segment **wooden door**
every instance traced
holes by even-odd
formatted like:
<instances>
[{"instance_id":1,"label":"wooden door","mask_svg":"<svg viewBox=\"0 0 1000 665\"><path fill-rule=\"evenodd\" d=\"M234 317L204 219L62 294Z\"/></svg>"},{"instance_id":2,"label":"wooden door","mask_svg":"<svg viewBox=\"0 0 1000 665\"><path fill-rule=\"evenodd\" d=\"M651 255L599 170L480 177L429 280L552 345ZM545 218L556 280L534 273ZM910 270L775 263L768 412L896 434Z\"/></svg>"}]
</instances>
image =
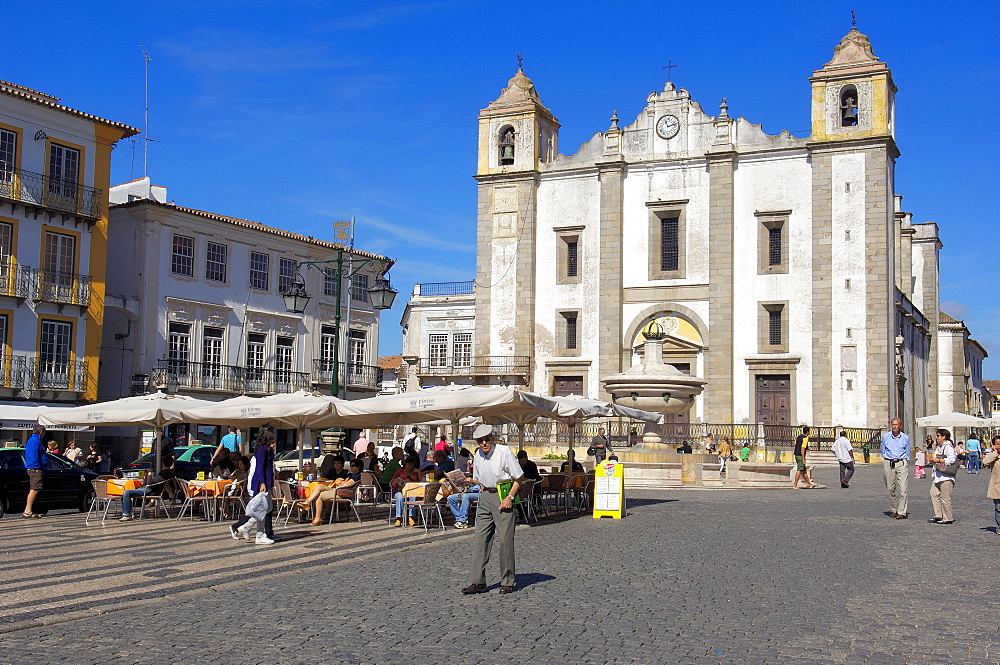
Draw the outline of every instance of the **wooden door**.
<instances>
[{"instance_id":1,"label":"wooden door","mask_svg":"<svg viewBox=\"0 0 1000 665\"><path fill-rule=\"evenodd\" d=\"M756 379L756 401L757 421L768 425L789 425L791 413L790 375L759 375Z\"/></svg>"},{"instance_id":2,"label":"wooden door","mask_svg":"<svg viewBox=\"0 0 1000 665\"><path fill-rule=\"evenodd\" d=\"M553 379L553 396L583 395L583 383L582 376L555 376Z\"/></svg>"}]
</instances>

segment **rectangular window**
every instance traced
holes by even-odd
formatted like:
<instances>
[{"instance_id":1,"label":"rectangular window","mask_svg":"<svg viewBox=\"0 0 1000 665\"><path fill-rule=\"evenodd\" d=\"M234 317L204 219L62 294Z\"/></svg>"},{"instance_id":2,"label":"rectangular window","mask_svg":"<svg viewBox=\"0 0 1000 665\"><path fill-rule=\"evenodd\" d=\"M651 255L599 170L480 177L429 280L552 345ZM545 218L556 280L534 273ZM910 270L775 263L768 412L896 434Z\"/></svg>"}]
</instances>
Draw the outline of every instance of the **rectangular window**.
<instances>
[{"instance_id":1,"label":"rectangular window","mask_svg":"<svg viewBox=\"0 0 1000 665\"><path fill-rule=\"evenodd\" d=\"M68 322L43 320L41 324L41 340L39 352L39 387L69 387L72 374L70 364L71 360L72 324Z\"/></svg>"},{"instance_id":2,"label":"rectangular window","mask_svg":"<svg viewBox=\"0 0 1000 665\"><path fill-rule=\"evenodd\" d=\"M333 370L333 362L337 340L334 326L321 326L320 350L321 368L323 372L329 372Z\"/></svg>"},{"instance_id":3,"label":"rectangular window","mask_svg":"<svg viewBox=\"0 0 1000 665\"><path fill-rule=\"evenodd\" d=\"M356 274L351 277L351 285L350 289L351 295L351 299L354 301L368 303L368 276L363 274Z\"/></svg>"},{"instance_id":4,"label":"rectangular window","mask_svg":"<svg viewBox=\"0 0 1000 665\"><path fill-rule=\"evenodd\" d=\"M168 343L167 347L168 371L180 377L186 377L189 373L190 351L190 324L171 322L168 326Z\"/></svg>"},{"instance_id":5,"label":"rectangular window","mask_svg":"<svg viewBox=\"0 0 1000 665\"><path fill-rule=\"evenodd\" d=\"M246 390L260 392L265 388L264 375L264 370L266 354L266 335L259 333L250 333L247 338L245 375L246 379Z\"/></svg>"},{"instance_id":6,"label":"rectangular window","mask_svg":"<svg viewBox=\"0 0 1000 665\"><path fill-rule=\"evenodd\" d=\"M435 367L440 368L447 367L448 338L448 334L431 334L429 337L429 366L433 368Z\"/></svg>"},{"instance_id":7,"label":"rectangular window","mask_svg":"<svg viewBox=\"0 0 1000 665\"><path fill-rule=\"evenodd\" d=\"M679 230L679 218L675 217L661 218L661 263L660 270L664 272L676 271L679 270L680 243Z\"/></svg>"},{"instance_id":8,"label":"rectangular window","mask_svg":"<svg viewBox=\"0 0 1000 665\"><path fill-rule=\"evenodd\" d=\"M269 281L269 256L267 253L255 252L250 252L250 271L249 278L250 288L261 290L267 290Z\"/></svg>"},{"instance_id":9,"label":"rectangular window","mask_svg":"<svg viewBox=\"0 0 1000 665\"><path fill-rule=\"evenodd\" d=\"M773 309L768 311L768 343L772 346L779 346L783 344L782 335L782 309Z\"/></svg>"},{"instance_id":10,"label":"rectangular window","mask_svg":"<svg viewBox=\"0 0 1000 665\"><path fill-rule=\"evenodd\" d=\"M578 277L578 242L575 240L566 243L567 260L566 267L566 277Z\"/></svg>"},{"instance_id":11,"label":"rectangular window","mask_svg":"<svg viewBox=\"0 0 1000 665\"><path fill-rule=\"evenodd\" d=\"M324 282L324 296L337 297L337 271L333 268L323 268Z\"/></svg>"},{"instance_id":12,"label":"rectangular window","mask_svg":"<svg viewBox=\"0 0 1000 665\"><path fill-rule=\"evenodd\" d=\"M275 359L276 381L286 390L290 390L291 376L294 368L293 359L294 339L290 337L278 337L276 341L276 354Z\"/></svg>"},{"instance_id":13,"label":"rectangular window","mask_svg":"<svg viewBox=\"0 0 1000 665\"><path fill-rule=\"evenodd\" d=\"M223 346L224 330L220 328L206 327L203 332L202 357L202 385L206 388L221 388L223 356Z\"/></svg>"},{"instance_id":14,"label":"rectangular window","mask_svg":"<svg viewBox=\"0 0 1000 665\"><path fill-rule=\"evenodd\" d=\"M17 134L11 131L0 129L0 183L9 183L13 182L14 170L16 166L17 142Z\"/></svg>"},{"instance_id":15,"label":"rectangular window","mask_svg":"<svg viewBox=\"0 0 1000 665\"><path fill-rule=\"evenodd\" d=\"M455 333L453 339L453 363L456 368L468 368L472 366L472 333Z\"/></svg>"},{"instance_id":16,"label":"rectangular window","mask_svg":"<svg viewBox=\"0 0 1000 665\"><path fill-rule=\"evenodd\" d=\"M349 342L348 357L350 363L359 366L364 365L366 360L367 340L367 335L366 331L358 330L350 330L348 342Z\"/></svg>"},{"instance_id":17,"label":"rectangular window","mask_svg":"<svg viewBox=\"0 0 1000 665\"><path fill-rule=\"evenodd\" d=\"M12 249L13 227L11 224L0 222L0 294L12 294L14 285L12 280L11 263Z\"/></svg>"},{"instance_id":18,"label":"rectangular window","mask_svg":"<svg viewBox=\"0 0 1000 665\"><path fill-rule=\"evenodd\" d=\"M39 285L44 299L60 302L74 302L75 254L76 240L74 236L46 231L44 236L43 270L39 278Z\"/></svg>"},{"instance_id":19,"label":"rectangular window","mask_svg":"<svg viewBox=\"0 0 1000 665\"><path fill-rule=\"evenodd\" d=\"M782 229L780 226L768 229L768 237L769 241L768 250L768 262L769 266L777 266L781 265L783 256L782 247Z\"/></svg>"},{"instance_id":20,"label":"rectangular window","mask_svg":"<svg viewBox=\"0 0 1000 665\"><path fill-rule=\"evenodd\" d=\"M172 243L172 251L171 270L172 274L193 277L194 255L194 238L175 234L174 233Z\"/></svg>"},{"instance_id":21,"label":"rectangular window","mask_svg":"<svg viewBox=\"0 0 1000 665\"><path fill-rule=\"evenodd\" d=\"M72 148L53 143L50 145L49 168L49 180L48 193L54 195L68 199L76 199L79 175L80 151Z\"/></svg>"},{"instance_id":22,"label":"rectangular window","mask_svg":"<svg viewBox=\"0 0 1000 665\"><path fill-rule=\"evenodd\" d=\"M574 313L567 313L563 315L565 319L565 349L574 350L578 348L577 321L577 315Z\"/></svg>"},{"instance_id":23,"label":"rectangular window","mask_svg":"<svg viewBox=\"0 0 1000 665\"><path fill-rule=\"evenodd\" d=\"M226 282L227 260L227 245L220 243L208 242L206 252L206 264L205 279L213 281L222 282Z\"/></svg>"},{"instance_id":24,"label":"rectangular window","mask_svg":"<svg viewBox=\"0 0 1000 665\"><path fill-rule=\"evenodd\" d=\"M279 293L285 293L291 288L295 281L296 269L296 261L292 259L284 258L279 259L279 274L278 289Z\"/></svg>"}]
</instances>

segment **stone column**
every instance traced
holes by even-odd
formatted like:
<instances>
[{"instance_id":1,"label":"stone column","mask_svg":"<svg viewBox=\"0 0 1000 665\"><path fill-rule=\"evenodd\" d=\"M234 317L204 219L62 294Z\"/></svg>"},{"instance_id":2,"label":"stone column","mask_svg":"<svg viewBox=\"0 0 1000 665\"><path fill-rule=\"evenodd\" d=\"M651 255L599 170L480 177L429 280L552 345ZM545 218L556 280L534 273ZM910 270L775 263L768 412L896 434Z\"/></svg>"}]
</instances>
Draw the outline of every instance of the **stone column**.
<instances>
[{"instance_id":1,"label":"stone column","mask_svg":"<svg viewBox=\"0 0 1000 665\"><path fill-rule=\"evenodd\" d=\"M828 152L812 152L812 251L811 256L812 276L812 361L811 374L803 377L811 382L812 396L812 424L821 426L832 424L832 377L833 369L832 316L833 278L831 268L833 264L832 248L833 212L832 185L832 154ZM801 313L789 311L789 329ZM793 413L794 422L801 422L801 414Z\"/></svg>"},{"instance_id":2,"label":"stone column","mask_svg":"<svg viewBox=\"0 0 1000 665\"><path fill-rule=\"evenodd\" d=\"M626 164L622 158L611 162L598 163L600 186L600 220L599 233L600 251L598 268L600 284L599 304L598 377L608 376L622 371L622 318L623 284L622 275L623 249L622 245L623 227L623 183ZM606 393L603 398L611 400L611 395Z\"/></svg>"},{"instance_id":3,"label":"stone column","mask_svg":"<svg viewBox=\"0 0 1000 665\"><path fill-rule=\"evenodd\" d=\"M705 398L705 419L709 422L733 422L733 298L734 204L734 152L708 153L709 164L709 294L708 347L705 353L705 378L708 382Z\"/></svg>"}]
</instances>

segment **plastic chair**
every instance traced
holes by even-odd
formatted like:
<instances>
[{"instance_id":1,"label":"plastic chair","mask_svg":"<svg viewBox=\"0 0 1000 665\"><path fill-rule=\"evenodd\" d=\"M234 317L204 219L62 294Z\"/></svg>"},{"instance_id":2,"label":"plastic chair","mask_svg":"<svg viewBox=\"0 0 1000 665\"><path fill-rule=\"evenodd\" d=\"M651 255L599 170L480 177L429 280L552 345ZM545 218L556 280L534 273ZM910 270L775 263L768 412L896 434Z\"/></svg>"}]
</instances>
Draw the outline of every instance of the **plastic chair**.
<instances>
[{"instance_id":1,"label":"plastic chair","mask_svg":"<svg viewBox=\"0 0 1000 665\"><path fill-rule=\"evenodd\" d=\"M542 505L544 510L548 513L548 508L546 504L546 499L554 499L555 503L555 509L558 510L561 499L566 512L568 512L568 483L569 479L568 475L560 474L550 474L545 478L545 482L542 493Z\"/></svg>"},{"instance_id":2,"label":"plastic chair","mask_svg":"<svg viewBox=\"0 0 1000 665\"><path fill-rule=\"evenodd\" d=\"M119 495L108 496L107 491L107 480L96 479L91 483L96 495L89 510L84 524L89 525L89 519L94 512L100 512L102 503L104 506L104 510L101 521L103 526L106 520L111 503L118 501L120 507L123 501L123 496Z\"/></svg>"},{"instance_id":3,"label":"plastic chair","mask_svg":"<svg viewBox=\"0 0 1000 665\"><path fill-rule=\"evenodd\" d=\"M248 481L235 481L227 487L223 495L217 497L218 508L221 515L225 514L226 505L231 503L234 504L239 504L244 511L246 507L245 491Z\"/></svg>"},{"instance_id":4,"label":"plastic chair","mask_svg":"<svg viewBox=\"0 0 1000 665\"><path fill-rule=\"evenodd\" d=\"M180 521L184 515L185 511L189 512L190 519L193 521L194 504L200 504L206 517L210 517L210 513L215 501L215 496L204 488L201 488L182 481L180 486L186 497L178 515L176 520Z\"/></svg>"},{"instance_id":5,"label":"plastic chair","mask_svg":"<svg viewBox=\"0 0 1000 665\"><path fill-rule=\"evenodd\" d=\"M360 485L356 485L352 488L346 488L354 490L351 497L344 497L338 492L336 497L332 503L328 524L333 524L335 513L339 522L339 506L345 504L354 511L359 524L363 523L357 509L360 491L363 487Z\"/></svg>"},{"instance_id":6,"label":"plastic chair","mask_svg":"<svg viewBox=\"0 0 1000 665\"><path fill-rule=\"evenodd\" d=\"M532 516L534 521L538 522L537 512L535 510L533 498L533 488L536 481L529 479L525 479L519 488L518 495L520 499L520 509L521 513L527 524Z\"/></svg>"},{"instance_id":7,"label":"plastic chair","mask_svg":"<svg viewBox=\"0 0 1000 665\"><path fill-rule=\"evenodd\" d=\"M165 500L168 490L173 490L177 484L177 479L168 479L152 485L144 486L153 490L159 490L154 494L150 494L137 498L139 505L139 519L143 518L146 505L151 503L153 506L153 517L158 516L158 510L162 508L166 516L171 517ZM169 497L173 499L173 493ZM151 476L147 476L147 480Z\"/></svg>"},{"instance_id":8,"label":"plastic chair","mask_svg":"<svg viewBox=\"0 0 1000 665\"><path fill-rule=\"evenodd\" d=\"M312 511L311 506L303 499L298 499L298 483L289 481L278 481L275 486L280 488L280 495L281 501L274 521L278 523L282 509L286 511L286 516L284 524L287 527L292 511L298 508L302 509L311 517ZM299 520L301 523L301 515L299 515Z\"/></svg>"}]
</instances>

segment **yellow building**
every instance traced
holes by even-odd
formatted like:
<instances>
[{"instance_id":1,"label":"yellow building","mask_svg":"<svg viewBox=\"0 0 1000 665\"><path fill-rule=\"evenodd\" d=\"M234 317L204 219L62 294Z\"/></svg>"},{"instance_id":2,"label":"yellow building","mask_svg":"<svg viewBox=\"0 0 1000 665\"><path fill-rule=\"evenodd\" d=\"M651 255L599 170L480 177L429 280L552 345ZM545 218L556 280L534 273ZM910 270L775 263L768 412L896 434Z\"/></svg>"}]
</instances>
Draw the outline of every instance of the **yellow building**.
<instances>
[{"instance_id":1,"label":"yellow building","mask_svg":"<svg viewBox=\"0 0 1000 665\"><path fill-rule=\"evenodd\" d=\"M42 403L79 403L96 401L98 365L104 315L108 196L111 152L116 142L140 132L135 128L61 105L59 98L18 85L0 81L0 404L29 400Z\"/></svg>"}]
</instances>

